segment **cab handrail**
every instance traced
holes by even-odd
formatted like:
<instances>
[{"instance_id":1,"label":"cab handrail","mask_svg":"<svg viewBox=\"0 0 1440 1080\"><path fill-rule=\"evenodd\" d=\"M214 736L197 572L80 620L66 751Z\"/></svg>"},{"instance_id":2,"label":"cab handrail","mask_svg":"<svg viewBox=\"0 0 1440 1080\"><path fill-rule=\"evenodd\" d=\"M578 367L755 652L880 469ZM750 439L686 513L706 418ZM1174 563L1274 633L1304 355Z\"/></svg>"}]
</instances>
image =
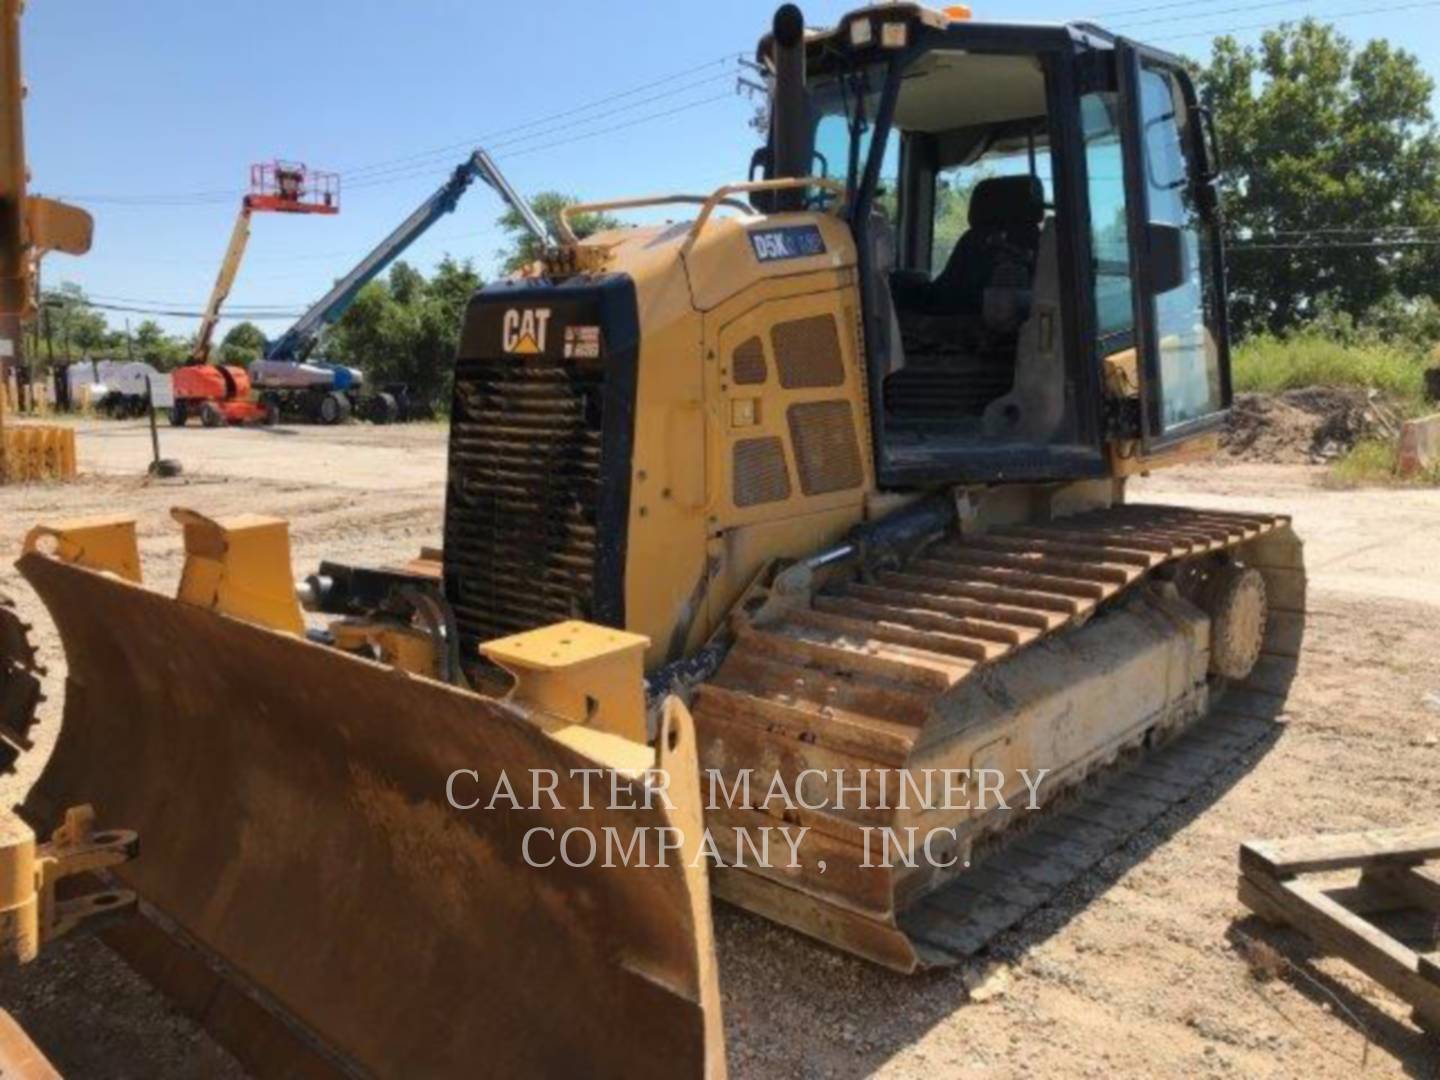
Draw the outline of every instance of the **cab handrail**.
<instances>
[{"instance_id":1,"label":"cab handrail","mask_svg":"<svg viewBox=\"0 0 1440 1080\"><path fill-rule=\"evenodd\" d=\"M570 216L576 214L604 212L670 204L706 205L714 196L705 196L690 194L666 194L570 205L562 208L558 214L557 229L563 242L572 245L579 242L570 221ZM736 199L726 199L724 204L752 215L756 213L750 206Z\"/></svg>"},{"instance_id":2,"label":"cab handrail","mask_svg":"<svg viewBox=\"0 0 1440 1080\"><path fill-rule=\"evenodd\" d=\"M758 212L734 195L759 191L775 191L814 186L828 190L839 196L829 213L837 216L844 207L847 191L844 185L832 179L812 177L789 177L769 180L737 182L723 185L707 196L688 194L658 195L571 205L561 209L557 221L557 229L563 242L570 244L579 243L570 221L571 215L671 204L698 204L701 208L682 246L682 251L689 250L717 208L722 205L739 210L750 216L758 216Z\"/></svg>"}]
</instances>

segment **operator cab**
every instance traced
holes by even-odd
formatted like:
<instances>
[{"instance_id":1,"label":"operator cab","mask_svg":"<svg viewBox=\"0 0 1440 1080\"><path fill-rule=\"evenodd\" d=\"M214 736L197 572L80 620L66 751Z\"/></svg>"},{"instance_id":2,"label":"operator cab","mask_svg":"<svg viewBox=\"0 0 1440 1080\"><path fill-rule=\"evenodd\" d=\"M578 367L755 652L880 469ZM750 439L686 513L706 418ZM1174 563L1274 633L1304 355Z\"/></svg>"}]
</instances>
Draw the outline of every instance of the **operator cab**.
<instances>
[{"instance_id":1,"label":"operator cab","mask_svg":"<svg viewBox=\"0 0 1440 1080\"><path fill-rule=\"evenodd\" d=\"M971 480L1064 478L1107 473L1106 440L1120 440L1147 454L1218 426L1229 403L1228 356L1213 150L1192 85L1179 60L1086 26L1047 27L977 23L902 3L852 12L832 31L805 34L805 131L811 175L842 181L860 260L877 473L888 486ZM783 164L805 140L789 133L790 150L775 148L794 118L778 78L770 147L757 156L769 176L796 175ZM815 187L805 193L805 208L830 207L836 195ZM1134 401L1105 393L1129 376ZM799 209L775 196L769 209Z\"/></svg>"}]
</instances>

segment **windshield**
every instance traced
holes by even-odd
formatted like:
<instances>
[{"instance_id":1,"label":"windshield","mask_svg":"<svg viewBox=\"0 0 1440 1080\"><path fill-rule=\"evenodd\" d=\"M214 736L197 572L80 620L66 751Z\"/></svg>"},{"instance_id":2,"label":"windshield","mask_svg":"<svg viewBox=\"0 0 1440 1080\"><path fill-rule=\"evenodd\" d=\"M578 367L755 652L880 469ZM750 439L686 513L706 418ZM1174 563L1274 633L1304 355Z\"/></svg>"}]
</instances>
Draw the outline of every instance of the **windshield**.
<instances>
[{"instance_id":1,"label":"windshield","mask_svg":"<svg viewBox=\"0 0 1440 1080\"><path fill-rule=\"evenodd\" d=\"M813 143L814 151L813 171L815 175L843 182L852 193L858 184L869 150L886 73L885 64L873 64L834 75L821 76L810 83L812 107L816 120ZM822 204L831 197L830 193L820 190L811 192L811 203Z\"/></svg>"}]
</instances>

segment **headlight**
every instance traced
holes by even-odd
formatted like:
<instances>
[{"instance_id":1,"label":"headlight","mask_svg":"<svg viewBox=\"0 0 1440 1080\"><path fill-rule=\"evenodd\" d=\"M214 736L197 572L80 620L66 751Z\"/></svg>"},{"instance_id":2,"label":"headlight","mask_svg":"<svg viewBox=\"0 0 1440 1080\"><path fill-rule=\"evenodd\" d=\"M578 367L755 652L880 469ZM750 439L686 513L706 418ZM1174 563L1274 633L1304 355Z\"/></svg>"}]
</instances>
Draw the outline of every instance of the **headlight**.
<instances>
[{"instance_id":1,"label":"headlight","mask_svg":"<svg viewBox=\"0 0 1440 1080\"><path fill-rule=\"evenodd\" d=\"M902 49L908 44L908 23L902 22L887 22L882 24L881 37L881 43L884 48L891 49Z\"/></svg>"}]
</instances>

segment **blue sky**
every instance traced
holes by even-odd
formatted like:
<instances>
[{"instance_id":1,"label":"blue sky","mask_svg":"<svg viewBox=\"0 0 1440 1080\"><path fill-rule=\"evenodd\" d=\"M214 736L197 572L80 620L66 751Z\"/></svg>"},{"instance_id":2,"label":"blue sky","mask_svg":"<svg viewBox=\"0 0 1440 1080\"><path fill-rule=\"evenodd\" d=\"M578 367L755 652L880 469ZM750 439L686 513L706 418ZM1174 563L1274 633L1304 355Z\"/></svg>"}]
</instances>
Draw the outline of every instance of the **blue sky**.
<instances>
[{"instance_id":1,"label":"blue sky","mask_svg":"<svg viewBox=\"0 0 1440 1080\"><path fill-rule=\"evenodd\" d=\"M209 291L252 162L281 157L342 173L343 211L334 218L257 214L247 259L231 298L233 306L299 310L309 304L438 184L472 144L487 145L520 192L557 188L588 199L673 191L705 191L742 176L757 137L747 125L755 104L735 91L733 56L752 53L777 0L503 3L456 0L245 0L145 0L30 0L24 21L28 140L34 192L67 196L96 217L95 247L83 260L51 255L44 268L46 282L75 281L97 298L198 310ZM1383 35L1418 53L1432 75L1440 74L1440 0L1357 0L1347 8L1332 0L1223 0L1210 6L1162 0L1099 0L1091 13L1051 0L1013 0L992 10L975 0L976 17L1047 21L1086 17L1175 51L1204 56L1212 32L1310 15L1333 16L1353 40ZM502 207L488 189L479 185L405 257L426 270L445 253L471 258L488 275L502 237L494 222ZM802 5L811 24L828 24L855 3L810 0ZM160 318L173 332L190 333L194 320ZM256 320L273 335L290 320Z\"/></svg>"}]
</instances>

